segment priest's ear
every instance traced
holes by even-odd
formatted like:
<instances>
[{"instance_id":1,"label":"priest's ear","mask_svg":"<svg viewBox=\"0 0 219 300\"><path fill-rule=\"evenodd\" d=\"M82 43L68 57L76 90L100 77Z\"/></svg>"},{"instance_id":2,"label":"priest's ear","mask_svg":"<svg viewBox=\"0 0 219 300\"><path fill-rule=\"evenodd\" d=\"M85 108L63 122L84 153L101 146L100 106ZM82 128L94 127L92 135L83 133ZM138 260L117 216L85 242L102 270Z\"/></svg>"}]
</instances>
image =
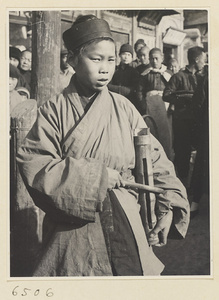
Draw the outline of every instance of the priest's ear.
<instances>
[{"instance_id":1,"label":"priest's ear","mask_svg":"<svg viewBox=\"0 0 219 300\"><path fill-rule=\"evenodd\" d=\"M73 52L74 51L69 50L68 57L68 63L74 68L77 66L78 62L78 55Z\"/></svg>"}]
</instances>

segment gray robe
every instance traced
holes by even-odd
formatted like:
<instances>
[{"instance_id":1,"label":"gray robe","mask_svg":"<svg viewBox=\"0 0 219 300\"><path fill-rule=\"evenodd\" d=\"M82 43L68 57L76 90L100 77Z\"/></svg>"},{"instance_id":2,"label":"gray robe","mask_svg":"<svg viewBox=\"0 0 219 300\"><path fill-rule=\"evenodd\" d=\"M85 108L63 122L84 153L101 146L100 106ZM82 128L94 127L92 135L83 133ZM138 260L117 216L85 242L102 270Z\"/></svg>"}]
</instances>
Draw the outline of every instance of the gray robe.
<instances>
[{"instance_id":1,"label":"gray robe","mask_svg":"<svg viewBox=\"0 0 219 300\"><path fill-rule=\"evenodd\" d=\"M38 111L38 117L36 122L26 138L18 154L18 161L23 178L30 193L36 205L46 212L44 244L34 276L109 276L114 274L109 250L114 253L115 248L121 246L122 252L114 259L113 266L127 264L127 272L119 271L117 275L159 275L163 269L163 265L154 254L146 239L140 217L136 195L125 188L114 189L108 193L107 188L108 180L106 166L125 174L135 166L135 154L133 142L133 132L135 128L142 128L147 127L141 116L130 102L122 96L114 93L109 93L107 88L98 94L90 109L85 115L73 78L69 86L62 94L41 106ZM157 213L167 212L170 208L174 207L174 223L181 235L185 236L189 221L189 206L184 187L176 177L172 163L168 160L159 142L152 137L152 154L153 168L155 175L155 185L165 189L165 194L157 196ZM109 235L107 231L113 231L113 212L110 208L107 215L107 204L114 201L123 215L123 220L131 229L134 243L136 247L142 274L135 273L129 270L129 257L127 248L129 244L124 238L114 243L117 236L116 231ZM113 244L106 240L108 236L113 236ZM105 222L108 217L109 222Z\"/></svg>"}]
</instances>

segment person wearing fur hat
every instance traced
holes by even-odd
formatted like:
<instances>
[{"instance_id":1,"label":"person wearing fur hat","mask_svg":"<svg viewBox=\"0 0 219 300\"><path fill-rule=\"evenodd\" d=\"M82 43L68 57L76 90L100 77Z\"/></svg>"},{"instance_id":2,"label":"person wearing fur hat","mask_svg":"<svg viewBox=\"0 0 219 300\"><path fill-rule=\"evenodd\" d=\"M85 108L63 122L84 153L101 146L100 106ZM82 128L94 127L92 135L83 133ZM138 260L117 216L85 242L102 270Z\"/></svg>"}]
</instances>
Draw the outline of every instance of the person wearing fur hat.
<instances>
[{"instance_id":1,"label":"person wearing fur hat","mask_svg":"<svg viewBox=\"0 0 219 300\"><path fill-rule=\"evenodd\" d=\"M126 97L130 100L135 104L135 92L139 76L138 72L131 66L133 55L133 49L131 45L129 44L123 44L120 49L119 53L120 59L120 63L117 67L113 77L112 80L108 86L109 90L115 92L116 92Z\"/></svg>"},{"instance_id":2,"label":"person wearing fur hat","mask_svg":"<svg viewBox=\"0 0 219 300\"><path fill-rule=\"evenodd\" d=\"M72 26L62 34L69 53L68 61L75 71L67 88L60 94L47 101L39 107L37 119L18 152L17 159L24 182L35 204L45 212L43 246L33 276L139 276L160 275L164 266L153 252L151 245L163 246L166 242L171 224L182 238L186 235L189 219L188 202L184 188L175 175L172 163L167 159L161 146L155 138L151 136L153 170L156 175L155 185L165 188L164 193L157 196L156 209L156 225L146 236L140 215L137 192L125 186L125 180L135 181L132 172L135 165L134 130L138 128L147 128L144 120L129 100L121 95L109 91L107 87L114 74L116 57L115 44L108 23L92 15L79 17Z\"/></svg>"}]
</instances>

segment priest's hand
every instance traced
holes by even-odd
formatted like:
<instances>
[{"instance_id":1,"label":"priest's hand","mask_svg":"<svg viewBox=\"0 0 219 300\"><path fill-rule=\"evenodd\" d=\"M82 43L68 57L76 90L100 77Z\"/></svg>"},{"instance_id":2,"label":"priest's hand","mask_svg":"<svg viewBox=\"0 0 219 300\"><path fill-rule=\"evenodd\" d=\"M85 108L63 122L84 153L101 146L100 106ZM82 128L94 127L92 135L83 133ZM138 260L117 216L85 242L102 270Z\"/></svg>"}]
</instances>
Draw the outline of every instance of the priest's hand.
<instances>
[{"instance_id":1,"label":"priest's hand","mask_svg":"<svg viewBox=\"0 0 219 300\"><path fill-rule=\"evenodd\" d=\"M148 241L150 245L156 246L160 247L166 245L167 241L167 237L169 232L173 217L173 215L172 210L170 210L160 219L159 219L156 225L152 231L148 234Z\"/></svg>"},{"instance_id":2,"label":"priest's hand","mask_svg":"<svg viewBox=\"0 0 219 300\"><path fill-rule=\"evenodd\" d=\"M110 189L117 188L121 186L124 187L125 185L124 181L118 171L107 167L108 177L108 189Z\"/></svg>"}]
</instances>

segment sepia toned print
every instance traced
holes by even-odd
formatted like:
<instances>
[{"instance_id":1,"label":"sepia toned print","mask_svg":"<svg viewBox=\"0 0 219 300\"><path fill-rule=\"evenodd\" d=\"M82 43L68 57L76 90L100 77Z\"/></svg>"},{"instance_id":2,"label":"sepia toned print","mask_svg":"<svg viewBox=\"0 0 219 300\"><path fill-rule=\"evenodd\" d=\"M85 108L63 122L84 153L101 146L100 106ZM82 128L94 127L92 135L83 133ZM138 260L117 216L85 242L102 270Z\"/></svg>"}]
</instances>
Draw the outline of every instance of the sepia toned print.
<instances>
[{"instance_id":1,"label":"sepia toned print","mask_svg":"<svg viewBox=\"0 0 219 300\"><path fill-rule=\"evenodd\" d=\"M20 11L9 12L9 62L18 66L10 67L10 79L17 79L9 92L10 96L10 227L11 231L10 248L10 277L55 276L132 276L211 275L210 255L209 208L208 76L208 10L122 10ZM141 135L145 138L144 153L137 152ZM139 54L146 45L148 58L143 60ZM68 60L66 64L61 64L62 54L67 54ZM176 73L169 63L174 61L178 65ZM135 183L143 184L142 188L132 187ZM18 69L20 76L14 75Z\"/></svg>"}]
</instances>

